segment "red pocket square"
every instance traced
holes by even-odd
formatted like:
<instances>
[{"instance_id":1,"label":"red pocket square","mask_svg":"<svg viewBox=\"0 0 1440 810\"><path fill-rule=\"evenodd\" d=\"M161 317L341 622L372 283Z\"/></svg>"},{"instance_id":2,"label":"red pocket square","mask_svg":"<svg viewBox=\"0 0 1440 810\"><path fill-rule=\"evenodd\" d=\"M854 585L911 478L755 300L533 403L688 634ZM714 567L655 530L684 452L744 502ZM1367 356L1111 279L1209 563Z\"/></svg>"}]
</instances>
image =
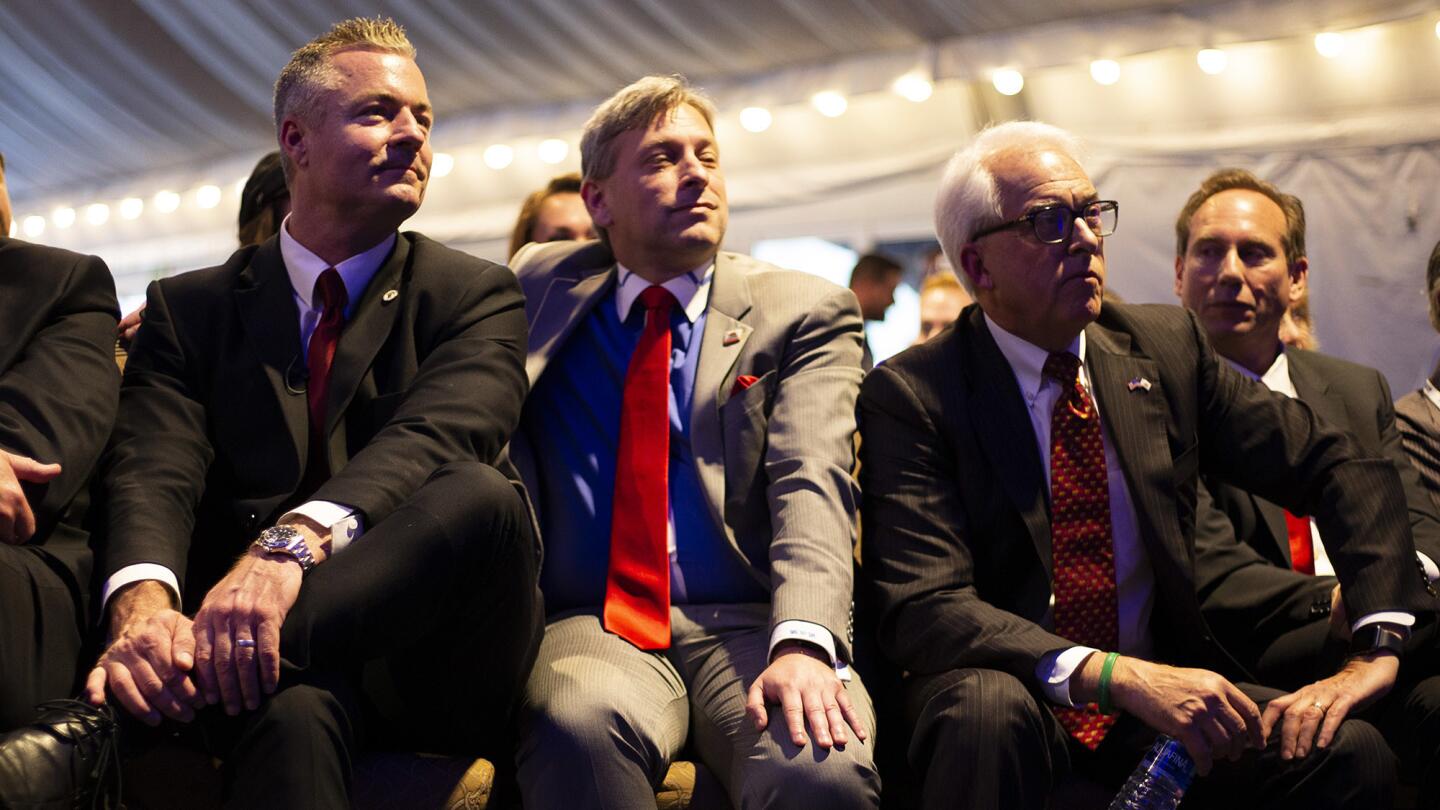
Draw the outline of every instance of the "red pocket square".
<instances>
[{"instance_id":1,"label":"red pocket square","mask_svg":"<svg viewBox=\"0 0 1440 810\"><path fill-rule=\"evenodd\" d=\"M759 380L758 376L748 375L738 375L733 384L730 396L734 396L749 388Z\"/></svg>"}]
</instances>

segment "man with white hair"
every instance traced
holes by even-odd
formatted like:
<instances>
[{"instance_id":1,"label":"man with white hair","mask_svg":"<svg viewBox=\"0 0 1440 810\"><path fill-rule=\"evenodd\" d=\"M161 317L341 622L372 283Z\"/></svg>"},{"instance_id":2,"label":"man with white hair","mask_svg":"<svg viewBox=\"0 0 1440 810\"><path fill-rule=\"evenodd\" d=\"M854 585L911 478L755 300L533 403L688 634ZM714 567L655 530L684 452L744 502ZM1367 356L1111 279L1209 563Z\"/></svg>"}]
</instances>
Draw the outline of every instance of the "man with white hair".
<instances>
[{"instance_id":1,"label":"man with white hair","mask_svg":"<svg viewBox=\"0 0 1440 810\"><path fill-rule=\"evenodd\" d=\"M881 645L909 675L905 697L912 763L922 777L924 805L1016 808L1043 807L1055 782L1075 773L1116 788L1158 733L1178 738L1203 774L1185 803L1277 807L1387 807L1395 778L1393 762L1375 728L1344 715L1390 688L1396 668L1383 652L1324 685L1327 705L1236 682L1247 675L1214 640L1199 611L1193 553L1196 477L1203 470L1311 514L1337 542L1333 558L1355 614L1388 610L1425 612L1429 600L1411 564L1372 555L1374 544L1410 545L1398 478L1389 461L1362 458L1352 440L1319 424L1308 409L1272 395L1217 360L1191 315L1176 307L1101 305L1105 273L1103 241L1117 225L1118 204L1101 198L1080 165L1074 137L1047 125L1020 121L988 129L950 162L937 199L936 224L942 246L978 303L945 335L898 355L867 377L860 399L866 571L879 593Z\"/></svg>"}]
</instances>

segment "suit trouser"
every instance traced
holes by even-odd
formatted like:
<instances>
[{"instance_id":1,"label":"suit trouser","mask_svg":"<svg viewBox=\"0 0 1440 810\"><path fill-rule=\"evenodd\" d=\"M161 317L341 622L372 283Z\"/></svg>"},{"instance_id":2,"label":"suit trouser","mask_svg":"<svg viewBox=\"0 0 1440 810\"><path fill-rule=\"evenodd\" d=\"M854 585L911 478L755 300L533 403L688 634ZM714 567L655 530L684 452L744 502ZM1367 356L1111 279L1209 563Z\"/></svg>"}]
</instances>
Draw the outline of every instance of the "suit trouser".
<instances>
[{"instance_id":1,"label":"suit trouser","mask_svg":"<svg viewBox=\"0 0 1440 810\"><path fill-rule=\"evenodd\" d=\"M78 599L67 579L47 562L43 552L37 547L0 545L0 733L17 728L35 719L35 705L46 700L73 697L76 692L84 639L85 621Z\"/></svg>"},{"instance_id":2,"label":"suit trouser","mask_svg":"<svg viewBox=\"0 0 1440 810\"><path fill-rule=\"evenodd\" d=\"M672 647L662 653L642 651L604 629L596 611L564 614L549 623L521 710L518 776L526 810L565 810L654 807L654 790L690 736L699 757L726 788L734 805L741 808L776 807L871 808L879 805L879 778L873 763L874 716L871 702L857 676L846 689L873 738L826 751L811 742L802 749L792 745L781 709L771 705L767 730L758 732L744 710L747 690L768 664L769 604L731 605L682 605L671 607Z\"/></svg>"},{"instance_id":3,"label":"suit trouser","mask_svg":"<svg viewBox=\"0 0 1440 810\"><path fill-rule=\"evenodd\" d=\"M202 711L198 724L207 748L224 759L225 806L264 809L350 807L351 762L362 746L493 756L511 739L514 708L537 651L544 618L538 590L538 553L528 509L511 484L493 468L475 462L445 465L391 515L305 577L299 598L282 624L280 689L256 710L228 719L219 705Z\"/></svg>"},{"instance_id":4,"label":"suit trouser","mask_svg":"<svg viewBox=\"0 0 1440 810\"><path fill-rule=\"evenodd\" d=\"M1070 738L1043 700L1012 675L995 670L963 669L910 679L906 687L906 715L910 727L909 758L922 783L922 805L926 810L963 808L1044 809L1054 785L1072 774L1117 791L1158 735L1130 715L1123 715L1093 753ZM1387 808L1393 804L1395 760L1377 729L1362 720L1346 720L1329 747L1314 751L1302 760L1280 760L1277 734L1265 750L1248 752L1240 761L1217 760L1209 776L1197 777L1184 801L1185 808L1292 808L1302 810ZM1236 685L1259 704L1282 693L1248 685Z\"/></svg>"},{"instance_id":5,"label":"suit trouser","mask_svg":"<svg viewBox=\"0 0 1440 810\"><path fill-rule=\"evenodd\" d=\"M1440 628L1434 620L1427 622L1414 633L1403 656L1396 684L1389 694L1361 715L1379 728L1400 760L1402 772L1418 784L1419 807L1440 809ZM1329 619L1320 618L1278 636L1262 651L1254 671L1258 677L1279 687L1296 689L1334 673L1343 664L1347 645L1329 636Z\"/></svg>"}]
</instances>

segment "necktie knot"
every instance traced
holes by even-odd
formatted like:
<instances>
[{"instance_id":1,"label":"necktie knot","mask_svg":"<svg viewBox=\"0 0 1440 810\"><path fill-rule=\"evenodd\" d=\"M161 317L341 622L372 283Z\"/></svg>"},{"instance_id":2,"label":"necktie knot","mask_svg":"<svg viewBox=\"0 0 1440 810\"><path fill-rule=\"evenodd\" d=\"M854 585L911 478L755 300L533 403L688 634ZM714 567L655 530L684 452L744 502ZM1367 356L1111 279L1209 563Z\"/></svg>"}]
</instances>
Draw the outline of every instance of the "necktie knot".
<instances>
[{"instance_id":1,"label":"necktie knot","mask_svg":"<svg viewBox=\"0 0 1440 810\"><path fill-rule=\"evenodd\" d=\"M1048 355L1042 370L1042 375L1047 378L1055 380L1065 387L1071 386L1077 381L1080 361L1076 355L1068 352L1055 352Z\"/></svg>"},{"instance_id":2,"label":"necktie knot","mask_svg":"<svg viewBox=\"0 0 1440 810\"><path fill-rule=\"evenodd\" d=\"M661 285L651 285L639 294L639 302L648 311L657 311L661 314L668 315L671 310L678 302L672 293Z\"/></svg>"},{"instance_id":3,"label":"necktie knot","mask_svg":"<svg viewBox=\"0 0 1440 810\"><path fill-rule=\"evenodd\" d=\"M344 283L337 270L328 267L317 279L314 290L313 303L319 303L324 312L343 311L348 302L348 296Z\"/></svg>"}]
</instances>

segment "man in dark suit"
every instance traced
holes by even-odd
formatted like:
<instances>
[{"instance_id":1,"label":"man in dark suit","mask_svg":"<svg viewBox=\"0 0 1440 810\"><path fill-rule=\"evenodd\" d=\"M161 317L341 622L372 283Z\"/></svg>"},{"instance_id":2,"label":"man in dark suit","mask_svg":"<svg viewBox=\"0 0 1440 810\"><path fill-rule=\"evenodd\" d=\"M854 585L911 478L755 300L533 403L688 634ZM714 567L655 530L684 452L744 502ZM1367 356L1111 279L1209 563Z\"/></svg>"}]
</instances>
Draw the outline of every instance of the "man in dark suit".
<instances>
[{"instance_id":1,"label":"man in dark suit","mask_svg":"<svg viewBox=\"0 0 1440 810\"><path fill-rule=\"evenodd\" d=\"M36 703L73 696L81 666L81 650L86 633L93 561L85 518L90 502L89 481L115 416L120 375L113 360L113 329L118 312L112 277L101 259L0 236L0 733L32 720ZM0 235L9 211L0 159Z\"/></svg>"},{"instance_id":2,"label":"man in dark suit","mask_svg":"<svg viewBox=\"0 0 1440 810\"><path fill-rule=\"evenodd\" d=\"M1440 524L1431 501L1402 447L1389 388L1379 371L1312 351L1282 346L1282 315L1304 295L1309 278L1303 205L1299 199L1241 169L1221 169L1204 180L1177 217L1176 295L1197 317L1217 353L1242 374L1278 393L1305 402L1324 423L1348 431L1369 454L1391 460L1401 478L1417 555L1413 558L1427 585L1440 575ZM1226 519L1203 522L1197 537L1199 567L1217 569L1202 577L1214 585L1200 595L1206 616L1222 642L1266 683L1295 689L1333 671L1343 662L1350 637L1386 628L1400 635L1409 634L1408 615L1349 616L1324 541L1311 520L1226 482L1207 478L1204 485ZM1440 771L1440 686L1431 625L1413 636L1396 689L1376 711L1378 723L1403 760L1415 760L1419 775ZM1440 803L1437 785L1426 785L1420 795ZM1380 549L1402 558L1406 549Z\"/></svg>"},{"instance_id":3,"label":"man in dark suit","mask_svg":"<svg viewBox=\"0 0 1440 810\"><path fill-rule=\"evenodd\" d=\"M880 795L869 736L874 727L869 697L849 666L855 485L851 477L854 403L861 377L861 318L854 295L821 279L720 250L729 213L711 102L676 77L646 77L619 91L595 111L582 134L583 196L604 241L528 246L513 258L532 322L528 370L533 390L511 449L535 498L546 549L542 582L550 619L522 710L518 776L527 808L632 808L654 803L653 789L688 739L738 807L875 807Z\"/></svg>"},{"instance_id":4,"label":"man in dark suit","mask_svg":"<svg viewBox=\"0 0 1440 810\"><path fill-rule=\"evenodd\" d=\"M224 265L155 282L126 370L116 431L104 460L109 548L103 570L109 645L88 680L90 700L112 699L146 723L198 721L227 763L227 804L250 807L344 806L354 748L368 741L429 750L482 750L498 741L539 642L538 552L524 500L494 465L518 420L526 388L523 365L526 332L521 292L510 271L396 229L421 203L430 167L431 106L408 39L391 20L347 20L295 52L276 85L276 122L293 208L277 237L237 252Z\"/></svg>"},{"instance_id":5,"label":"man in dark suit","mask_svg":"<svg viewBox=\"0 0 1440 810\"><path fill-rule=\"evenodd\" d=\"M1193 543L1198 472L1231 479L1314 516L1339 541L1333 553L1352 613L1422 612L1430 603L1410 563L1375 549L1409 543L1397 474L1386 460L1361 458L1356 444L1319 424L1309 411L1244 379L1215 357L1191 316L1176 307L1102 306L1104 236L1113 231L1118 209L1100 198L1077 160L1073 137L1043 124L1020 122L990 128L951 161L937 199L936 223L942 245L977 300L946 333L889 361L867 376L860 399L865 568L881 603L880 643L909 675L906 698L911 760L922 778L925 807L948 807L962 795L972 807L1041 808L1054 781L1076 772L1116 788L1157 732L1179 738L1203 774L1186 803L1226 802L1269 807L1386 806L1395 771L1379 732L1345 714L1389 689L1398 666L1386 650L1359 653L1339 674L1291 695L1233 683L1247 675L1215 640L1199 609Z\"/></svg>"},{"instance_id":6,"label":"man in dark suit","mask_svg":"<svg viewBox=\"0 0 1440 810\"><path fill-rule=\"evenodd\" d=\"M1395 405L1399 431L1406 454L1419 473L1421 480L1436 506L1440 511L1440 367L1437 367L1420 388L1401 397ZM1430 321L1433 328L1440 333L1440 242L1436 243L1428 259L1426 271L1426 286Z\"/></svg>"}]
</instances>

